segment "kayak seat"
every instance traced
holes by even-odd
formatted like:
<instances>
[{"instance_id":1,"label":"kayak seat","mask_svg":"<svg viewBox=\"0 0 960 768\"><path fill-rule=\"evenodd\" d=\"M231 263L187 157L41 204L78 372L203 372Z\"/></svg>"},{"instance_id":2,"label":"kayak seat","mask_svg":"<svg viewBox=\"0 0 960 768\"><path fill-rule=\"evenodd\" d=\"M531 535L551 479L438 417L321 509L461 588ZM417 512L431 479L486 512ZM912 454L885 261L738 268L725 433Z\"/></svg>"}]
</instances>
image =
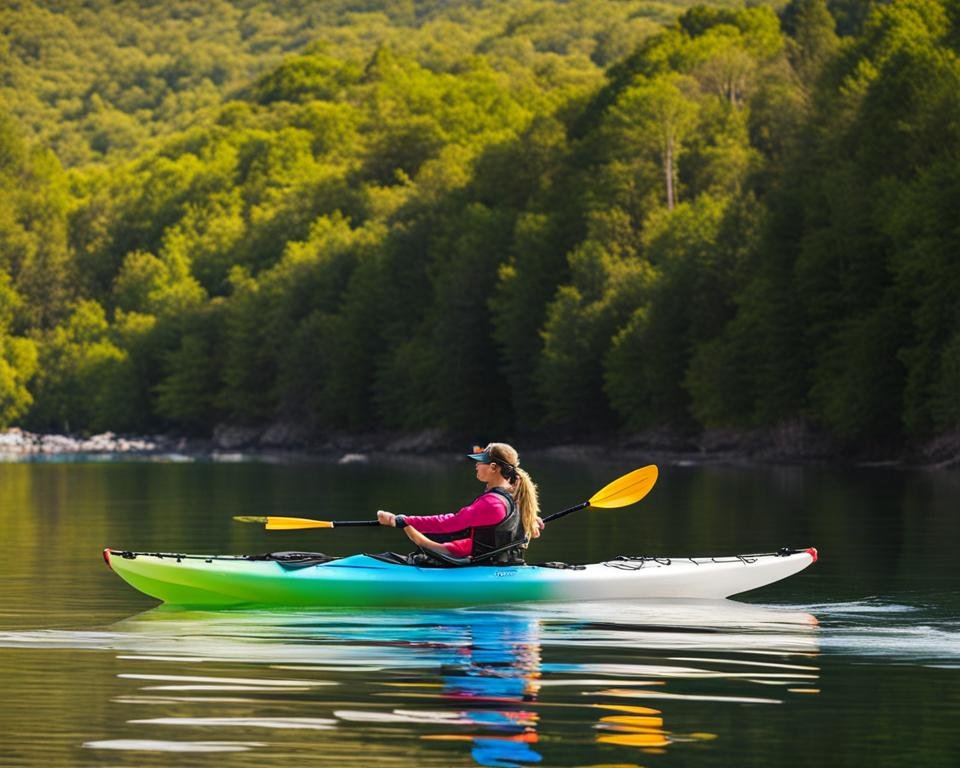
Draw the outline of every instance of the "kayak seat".
<instances>
[{"instance_id":1,"label":"kayak seat","mask_svg":"<svg viewBox=\"0 0 960 768\"><path fill-rule=\"evenodd\" d=\"M522 541L517 541L475 557L460 558L448 554L425 550L419 547L417 552L407 555L402 555L392 552L369 555L369 556L387 563L431 568L464 567L486 565L502 566L504 564L492 562L493 558L505 551L515 548L520 544L526 544L528 538L524 537ZM524 565L524 563L517 563L514 565Z\"/></svg>"},{"instance_id":2,"label":"kayak seat","mask_svg":"<svg viewBox=\"0 0 960 768\"><path fill-rule=\"evenodd\" d=\"M525 535L522 540L517 540L495 549L486 552L481 555L463 558L457 557L444 553L432 551L428 552L418 547L421 553L430 558L434 558L451 567L461 567L479 565L504 565L500 563L494 563L493 559L499 554L517 548L519 544L525 547L529 540ZM524 565L520 562L513 565Z\"/></svg>"}]
</instances>

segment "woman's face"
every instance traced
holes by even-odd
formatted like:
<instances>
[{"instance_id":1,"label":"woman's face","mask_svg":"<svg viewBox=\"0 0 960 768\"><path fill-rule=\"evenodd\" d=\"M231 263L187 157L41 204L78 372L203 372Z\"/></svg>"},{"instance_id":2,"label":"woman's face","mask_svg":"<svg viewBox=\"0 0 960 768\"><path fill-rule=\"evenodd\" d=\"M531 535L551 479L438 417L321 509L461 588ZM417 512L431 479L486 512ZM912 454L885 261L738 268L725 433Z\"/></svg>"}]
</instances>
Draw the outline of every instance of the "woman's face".
<instances>
[{"instance_id":1,"label":"woman's face","mask_svg":"<svg viewBox=\"0 0 960 768\"><path fill-rule=\"evenodd\" d=\"M484 483L499 482L500 476L498 467L491 463L477 462L476 467L476 473L477 479Z\"/></svg>"}]
</instances>

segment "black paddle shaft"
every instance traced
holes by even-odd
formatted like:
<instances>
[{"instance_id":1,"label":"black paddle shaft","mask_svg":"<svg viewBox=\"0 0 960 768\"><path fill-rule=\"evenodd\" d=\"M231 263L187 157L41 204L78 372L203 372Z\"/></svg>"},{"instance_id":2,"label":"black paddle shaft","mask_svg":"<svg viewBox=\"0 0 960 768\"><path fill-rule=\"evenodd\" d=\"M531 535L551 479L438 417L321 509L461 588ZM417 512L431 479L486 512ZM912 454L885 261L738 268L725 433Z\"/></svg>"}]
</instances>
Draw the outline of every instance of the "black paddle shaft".
<instances>
[{"instance_id":1,"label":"black paddle shaft","mask_svg":"<svg viewBox=\"0 0 960 768\"><path fill-rule=\"evenodd\" d=\"M370 526L378 526L381 524L376 519L371 521L332 521L333 527L347 527Z\"/></svg>"},{"instance_id":2,"label":"black paddle shaft","mask_svg":"<svg viewBox=\"0 0 960 768\"><path fill-rule=\"evenodd\" d=\"M590 502L587 501L562 511L555 513L543 518L544 523L546 523L555 520L579 510L590 506Z\"/></svg>"}]
</instances>

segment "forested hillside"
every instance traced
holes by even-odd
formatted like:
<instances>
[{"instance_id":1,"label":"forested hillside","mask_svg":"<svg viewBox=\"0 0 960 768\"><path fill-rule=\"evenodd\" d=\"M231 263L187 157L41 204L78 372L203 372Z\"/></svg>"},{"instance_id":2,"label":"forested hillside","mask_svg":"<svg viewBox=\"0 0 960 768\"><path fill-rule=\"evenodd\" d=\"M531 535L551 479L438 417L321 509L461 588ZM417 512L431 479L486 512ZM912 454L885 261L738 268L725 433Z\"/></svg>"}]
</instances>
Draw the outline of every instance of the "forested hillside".
<instances>
[{"instance_id":1,"label":"forested hillside","mask_svg":"<svg viewBox=\"0 0 960 768\"><path fill-rule=\"evenodd\" d=\"M17 3L0 15L0 422L42 429L211 431L217 424L295 423L314 431L440 427L482 435L531 432L741 429L799 422L821 428L850 449L928 439L960 425L960 229L960 1L758 3L578 2L355 2L283 4L283 12L255 2Z\"/></svg>"},{"instance_id":2,"label":"forested hillside","mask_svg":"<svg viewBox=\"0 0 960 768\"><path fill-rule=\"evenodd\" d=\"M515 70L545 86L565 82L597 82L606 67L629 53L641 40L676 19L691 0L523 0L449 0L445 2L405 0L336 0L265 3L260 0L18 0L0 4L0 96L29 132L55 151L66 166L139 153L148 139L211 121L224 100L248 97L252 81L281 64L284 56L311 46L335 58L363 62L381 45L434 70L449 71L470 55L484 54L497 69ZM710 5L736 7L738 0L711 0Z\"/></svg>"}]
</instances>

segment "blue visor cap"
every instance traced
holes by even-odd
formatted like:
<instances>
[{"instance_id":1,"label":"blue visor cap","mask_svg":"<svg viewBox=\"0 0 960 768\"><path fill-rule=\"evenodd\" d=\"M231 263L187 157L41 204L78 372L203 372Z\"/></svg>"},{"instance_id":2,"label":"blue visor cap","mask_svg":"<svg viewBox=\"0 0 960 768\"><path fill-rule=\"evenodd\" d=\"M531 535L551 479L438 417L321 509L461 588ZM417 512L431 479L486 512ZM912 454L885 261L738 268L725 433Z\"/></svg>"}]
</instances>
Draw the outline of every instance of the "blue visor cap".
<instances>
[{"instance_id":1,"label":"blue visor cap","mask_svg":"<svg viewBox=\"0 0 960 768\"><path fill-rule=\"evenodd\" d=\"M485 452L467 454L469 458L479 463L489 463L493 460L489 452L483 451Z\"/></svg>"}]
</instances>

